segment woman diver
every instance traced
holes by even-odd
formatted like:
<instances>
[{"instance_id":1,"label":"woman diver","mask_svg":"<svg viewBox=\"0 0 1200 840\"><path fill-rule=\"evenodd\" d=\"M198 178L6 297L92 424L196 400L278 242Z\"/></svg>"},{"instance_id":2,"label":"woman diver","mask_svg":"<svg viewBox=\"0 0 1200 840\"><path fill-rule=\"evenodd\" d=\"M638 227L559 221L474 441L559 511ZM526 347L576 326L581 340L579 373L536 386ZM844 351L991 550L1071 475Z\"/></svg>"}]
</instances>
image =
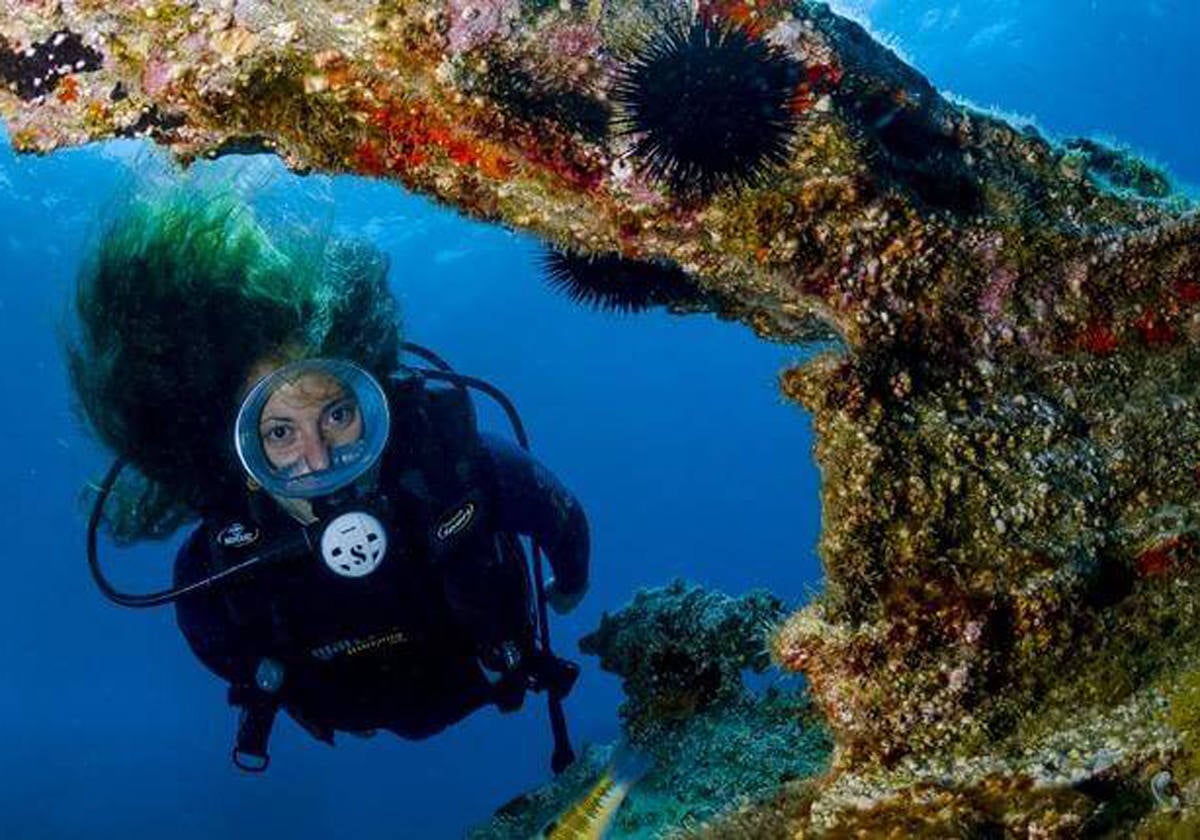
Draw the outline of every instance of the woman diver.
<instances>
[{"instance_id":1,"label":"woman diver","mask_svg":"<svg viewBox=\"0 0 1200 840\"><path fill-rule=\"evenodd\" d=\"M234 197L199 192L136 202L108 229L79 278L76 300L77 331L68 348L72 384L90 428L118 457L99 490L89 530L89 563L107 597L127 607L175 603L178 625L198 660L230 684L229 701L242 710L233 760L246 770L265 769L269 731L280 707L317 738L331 742L336 731L363 733L386 728L408 739L430 736L486 704L516 710L528 689L548 691L556 742L553 766L560 771L572 758L560 706L578 669L550 652L545 606L570 611L588 589L588 523L579 502L524 449L478 431L468 387L477 387L501 401L524 445L524 433L510 403L490 385L452 372L434 353L401 342L383 254L364 243L268 233ZM118 543L164 537L195 518L201 520L177 554L172 589L147 595L121 593L105 578L97 558L96 529L102 522ZM401 352L417 353L434 367L403 366ZM543 586L539 548L548 556L553 575ZM533 539L533 574L518 535Z\"/></svg>"}]
</instances>

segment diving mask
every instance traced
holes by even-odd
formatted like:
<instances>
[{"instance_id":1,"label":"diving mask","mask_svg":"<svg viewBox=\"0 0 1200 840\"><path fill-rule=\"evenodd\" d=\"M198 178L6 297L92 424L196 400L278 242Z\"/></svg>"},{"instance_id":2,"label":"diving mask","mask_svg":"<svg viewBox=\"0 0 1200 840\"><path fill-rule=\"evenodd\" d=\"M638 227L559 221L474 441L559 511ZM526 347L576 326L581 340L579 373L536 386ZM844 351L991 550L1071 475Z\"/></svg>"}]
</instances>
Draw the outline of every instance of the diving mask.
<instances>
[{"instance_id":1,"label":"diving mask","mask_svg":"<svg viewBox=\"0 0 1200 840\"><path fill-rule=\"evenodd\" d=\"M286 499L312 499L333 494L357 481L377 463L385 447L389 434L390 418L386 396L380 384L367 371L348 361L331 359L306 359L280 367L256 383L242 402L235 424L235 448L246 473L269 494Z\"/></svg>"}]
</instances>

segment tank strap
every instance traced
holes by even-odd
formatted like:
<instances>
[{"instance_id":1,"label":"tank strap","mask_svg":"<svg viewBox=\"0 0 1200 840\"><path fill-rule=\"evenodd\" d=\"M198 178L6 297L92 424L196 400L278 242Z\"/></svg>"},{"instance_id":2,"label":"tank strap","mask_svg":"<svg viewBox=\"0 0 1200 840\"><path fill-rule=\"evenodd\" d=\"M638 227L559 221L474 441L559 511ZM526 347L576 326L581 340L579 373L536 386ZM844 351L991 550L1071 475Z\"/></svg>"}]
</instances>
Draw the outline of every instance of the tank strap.
<instances>
[{"instance_id":1,"label":"tank strap","mask_svg":"<svg viewBox=\"0 0 1200 840\"><path fill-rule=\"evenodd\" d=\"M260 690L255 686L237 685L229 687L229 703L240 709L238 727L231 756L233 764L246 773L263 773L271 763L268 748L270 736L280 705L277 697Z\"/></svg>"}]
</instances>

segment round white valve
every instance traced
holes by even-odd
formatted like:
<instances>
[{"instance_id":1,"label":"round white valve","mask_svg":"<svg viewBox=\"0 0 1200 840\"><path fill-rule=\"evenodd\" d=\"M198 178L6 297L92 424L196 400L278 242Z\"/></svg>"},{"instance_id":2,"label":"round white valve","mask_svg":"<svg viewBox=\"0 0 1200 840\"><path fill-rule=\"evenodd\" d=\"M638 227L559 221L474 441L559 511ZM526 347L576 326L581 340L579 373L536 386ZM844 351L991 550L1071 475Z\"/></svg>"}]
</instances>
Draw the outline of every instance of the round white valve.
<instances>
[{"instance_id":1,"label":"round white valve","mask_svg":"<svg viewBox=\"0 0 1200 840\"><path fill-rule=\"evenodd\" d=\"M339 515L326 528L321 538L321 554L326 565L338 575L353 578L363 577L372 573L382 563L387 547L386 532L378 519L364 512L352 512Z\"/></svg>"}]
</instances>

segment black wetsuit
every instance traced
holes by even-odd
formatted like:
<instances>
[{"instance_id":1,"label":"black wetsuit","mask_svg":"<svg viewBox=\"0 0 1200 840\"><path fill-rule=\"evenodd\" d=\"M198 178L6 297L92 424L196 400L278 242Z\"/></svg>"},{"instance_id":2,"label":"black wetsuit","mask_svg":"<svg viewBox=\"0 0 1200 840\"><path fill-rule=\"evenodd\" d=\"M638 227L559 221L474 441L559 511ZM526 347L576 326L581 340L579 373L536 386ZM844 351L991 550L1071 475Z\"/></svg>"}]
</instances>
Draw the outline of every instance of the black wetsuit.
<instances>
[{"instance_id":1,"label":"black wetsuit","mask_svg":"<svg viewBox=\"0 0 1200 840\"><path fill-rule=\"evenodd\" d=\"M530 535L547 554L560 592L577 593L587 584L589 545L587 520L577 500L540 464L508 441L478 433L470 401L463 390L431 384L419 376L396 377L387 385L393 424L380 468L373 512L385 525L389 545L380 567L364 578L339 577L312 553L273 565L227 588L184 598L177 605L177 620L193 652L211 670L231 683L231 701L250 709L255 703L284 708L315 736L328 741L335 730L389 729L404 737L421 738L437 732L491 701L511 708L513 676L537 659L528 568L516 535ZM210 575L273 543L295 537L303 528L263 493L254 493L208 516L179 551L174 578L180 585ZM265 660L283 674L279 688L264 692L260 673Z\"/></svg>"}]
</instances>

